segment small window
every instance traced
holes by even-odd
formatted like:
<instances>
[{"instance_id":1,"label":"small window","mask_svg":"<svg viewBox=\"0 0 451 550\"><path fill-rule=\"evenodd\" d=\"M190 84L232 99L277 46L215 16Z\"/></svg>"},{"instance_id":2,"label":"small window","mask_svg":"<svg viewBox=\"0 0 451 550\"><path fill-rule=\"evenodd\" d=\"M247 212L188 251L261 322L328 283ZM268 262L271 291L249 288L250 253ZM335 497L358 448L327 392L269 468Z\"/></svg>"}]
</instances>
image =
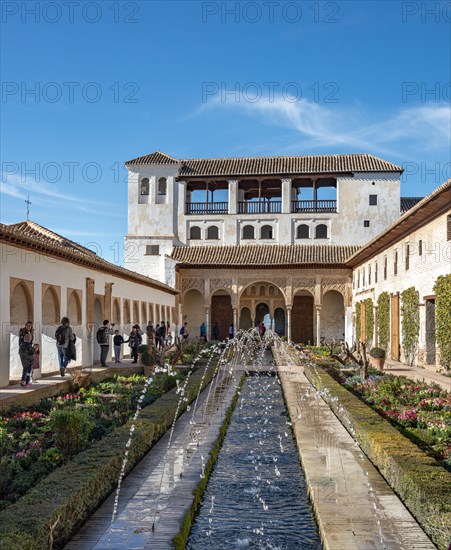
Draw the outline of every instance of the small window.
<instances>
[{"instance_id":1,"label":"small window","mask_svg":"<svg viewBox=\"0 0 451 550\"><path fill-rule=\"evenodd\" d=\"M297 238L300 239L309 239L309 226L305 224L302 224L297 227Z\"/></svg>"},{"instance_id":2,"label":"small window","mask_svg":"<svg viewBox=\"0 0 451 550\"><path fill-rule=\"evenodd\" d=\"M375 182L373 180L372 185L375 185Z\"/></svg>"},{"instance_id":3,"label":"small window","mask_svg":"<svg viewBox=\"0 0 451 550\"><path fill-rule=\"evenodd\" d=\"M317 225L315 229L315 238L320 239L327 239L328 237L328 230L326 225L324 224L319 224L321 225Z\"/></svg>"},{"instance_id":4,"label":"small window","mask_svg":"<svg viewBox=\"0 0 451 550\"><path fill-rule=\"evenodd\" d=\"M273 230L272 226L268 225L264 225L261 229L260 236L261 239L273 239Z\"/></svg>"},{"instance_id":5,"label":"small window","mask_svg":"<svg viewBox=\"0 0 451 550\"><path fill-rule=\"evenodd\" d=\"M362 286L364 289L366 281L365 274L365 268L363 268L362 271Z\"/></svg>"},{"instance_id":6,"label":"small window","mask_svg":"<svg viewBox=\"0 0 451 550\"><path fill-rule=\"evenodd\" d=\"M406 271L409 270L410 264L410 248L409 244L406 244L405 251L405 269Z\"/></svg>"},{"instance_id":7,"label":"small window","mask_svg":"<svg viewBox=\"0 0 451 550\"><path fill-rule=\"evenodd\" d=\"M243 234L242 238L245 239L253 239L255 238L255 234L254 227L251 225L247 225L243 227Z\"/></svg>"},{"instance_id":8,"label":"small window","mask_svg":"<svg viewBox=\"0 0 451 550\"><path fill-rule=\"evenodd\" d=\"M370 227L370 220L364 220L364 227Z\"/></svg>"},{"instance_id":9,"label":"small window","mask_svg":"<svg viewBox=\"0 0 451 550\"><path fill-rule=\"evenodd\" d=\"M378 265L376 261L375 265L374 278L376 284L378 281Z\"/></svg>"},{"instance_id":10,"label":"small window","mask_svg":"<svg viewBox=\"0 0 451 550\"><path fill-rule=\"evenodd\" d=\"M451 215L448 215L447 218L447 240L450 241L451 241Z\"/></svg>"},{"instance_id":11,"label":"small window","mask_svg":"<svg viewBox=\"0 0 451 550\"><path fill-rule=\"evenodd\" d=\"M212 240L218 240L219 238L219 230L217 226L209 226L207 230L207 239Z\"/></svg>"},{"instance_id":12,"label":"small window","mask_svg":"<svg viewBox=\"0 0 451 550\"><path fill-rule=\"evenodd\" d=\"M159 255L159 245L147 245L146 248L146 255Z\"/></svg>"},{"instance_id":13,"label":"small window","mask_svg":"<svg viewBox=\"0 0 451 550\"><path fill-rule=\"evenodd\" d=\"M201 231L200 227L196 226L194 226L190 228L190 240L200 240L201 238Z\"/></svg>"},{"instance_id":14,"label":"small window","mask_svg":"<svg viewBox=\"0 0 451 550\"><path fill-rule=\"evenodd\" d=\"M357 274L357 288L360 288L360 269Z\"/></svg>"},{"instance_id":15,"label":"small window","mask_svg":"<svg viewBox=\"0 0 451 550\"><path fill-rule=\"evenodd\" d=\"M166 195L167 193L167 182L166 178L162 177L158 179L158 195Z\"/></svg>"},{"instance_id":16,"label":"small window","mask_svg":"<svg viewBox=\"0 0 451 550\"><path fill-rule=\"evenodd\" d=\"M140 187L140 194L143 195L149 195L150 191L150 185L149 180L148 178L144 178L141 180Z\"/></svg>"},{"instance_id":17,"label":"small window","mask_svg":"<svg viewBox=\"0 0 451 550\"><path fill-rule=\"evenodd\" d=\"M368 284L370 287L371 283L371 265L369 265L368 268Z\"/></svg>"},{"instance_id":18,"label":"small window","mask_svg":"<svg viewBox=\"0 0 451 550\"><path fill-rule=\"evenodd\" d=\"M369 205L372 206L376 206L377 204L377 195L373 194L369 195Z\"/></svg>"},{"instance_id":19,"label":"small window","mask_svg":"<svg viewBox=\"0 0 451 550\"><path fill-rule=\"evenodd\" d=\"M384 259L384 280L388 279L387 278L388 267L388 263L387 256L385 256Z\"/></svg>"},{"instance_id":20,"label":"small window","mask_svg":"<svg viewBox=\"0 0 451 550\"><path fill-rule=\"evenodd\" d=\"M396 276L398 272L398 253L399 252L395 251L394 258L394 267L393 272L394 270L394 275Z\"/></svg>"},{"instance_id":21,"label":"small window","mask_svg":"<svg viewBox=\"0 0 451 550\"><path fill-rule=\"evenodd\" d=\"M419 240L418 245L418 252L419 256L422 256L423 252L423 244L422 240Z\"/></svg>"}]
</instances>

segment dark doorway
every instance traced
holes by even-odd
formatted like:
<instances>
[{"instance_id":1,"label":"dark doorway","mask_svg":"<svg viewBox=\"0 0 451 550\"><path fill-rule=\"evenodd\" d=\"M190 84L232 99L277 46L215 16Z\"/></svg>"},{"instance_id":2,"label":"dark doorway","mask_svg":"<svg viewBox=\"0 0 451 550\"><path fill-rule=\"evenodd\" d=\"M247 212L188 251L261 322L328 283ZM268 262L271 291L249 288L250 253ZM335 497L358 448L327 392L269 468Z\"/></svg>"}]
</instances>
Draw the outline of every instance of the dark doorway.
<instances>
[{"instance_id":1,"label":"dark doorway","mask_svg":"<svg viewBox=\"0 0 451 550\"><path fill-rule=\"evenodd\" d=\"M313 344L314 340L313 335L313 296L294 296L291 319L291 328L292 340L296 343Z\"/></svg>"},{"instance_id":2,"label":"dark doorway","mask_svg":"<svg viewBox=\"0 0 451 550\"><path fill-rule=\"evenodd\" d=\"M231 297L228 295L215 295L212 297L211 308L211 315L212 327L216 321L220 329L220 340L228 339L228 331L230 326L233 322L233 312L231 302ZM236 333L236 326L235 331Z\"/></svg>"}]
</instances>

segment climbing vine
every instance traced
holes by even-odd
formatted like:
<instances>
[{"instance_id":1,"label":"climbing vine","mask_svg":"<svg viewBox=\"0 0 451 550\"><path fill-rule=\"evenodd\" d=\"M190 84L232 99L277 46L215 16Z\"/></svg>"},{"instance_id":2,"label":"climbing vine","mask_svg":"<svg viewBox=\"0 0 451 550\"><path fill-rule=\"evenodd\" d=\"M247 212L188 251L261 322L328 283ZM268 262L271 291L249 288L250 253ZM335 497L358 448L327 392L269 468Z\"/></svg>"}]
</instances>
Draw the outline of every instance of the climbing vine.
<instances>
[{"instance_id":1,"label":"climbing vine","mask_svg":"<svg viewBox=\"0 0 451 550\"><path fill-rule=\"evenodd\" d=\"M373 338L374 324L374 318L373 301L370 297L365 300L365 324L366 344L368 345L372 342Z\"/></svg>"},{"instance_id":2,"label":"climbing vine","mask_svg":"<svg viewBox=\"0 0 451 550\"><path fill-rule=\"evenodd\" d=\"M410 287L401 293L402 334L402 343L406 359L409 364L413 364L418 345L419 337L420 320L419 303L419 293L415 289L415 287Z\"/></svg>"},{"instance_id":3,"label":"climbing vine","mask_svg":"<svg viewBox=\"0 0 451 550\"><path fill-rule=\"evenodd\" d=\"M378 298L378 317L377 322L378 328L379 346L387 351L389 341L390 337L390 298L389 293L385 291L380 294Z\"/></svg>"},{"instance_id":4,"label":"climbing vine","mask_svg":"<svg viewBox=\"0 0 451 550\"><path fill-rule=\"evenodd\" d=\"M436 294L435 311L436 334L436 338L440 351L441 363L447 370L451 369L451 275L438 276L434 286L434 293Z\"/></svg>"},{"instance_id":5,"label":"climbing vine","mask_svg":"<svg viewBox=\"0 0 451 550\"><path fill-rule=\"evenodd\" d=\"M361 338L361 303L357 302L355 306L355 338L357 342L359 342Z\"/></svg>"}]
</instances>

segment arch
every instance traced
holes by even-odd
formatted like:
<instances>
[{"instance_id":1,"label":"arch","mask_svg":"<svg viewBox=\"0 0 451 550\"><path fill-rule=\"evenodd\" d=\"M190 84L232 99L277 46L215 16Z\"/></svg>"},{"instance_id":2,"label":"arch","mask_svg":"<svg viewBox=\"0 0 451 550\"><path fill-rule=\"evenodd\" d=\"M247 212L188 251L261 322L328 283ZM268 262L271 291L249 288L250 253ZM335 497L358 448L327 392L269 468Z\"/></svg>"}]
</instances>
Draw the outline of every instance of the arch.
<instances>
[{"instance_id":1,"label":"arch","mask_svg":"<svg viewBox=\"0 0 451 550\"><path fill-rule=\"evenodd\" d=\"M120 302L118 298L114 298L113 303L112 314L113 312L112 321L114 324L119 325L121 324L121 319Z\"/></svg>"},{"instance_id":2,"label":"arch","mask_svg":"<svg viewBox=\"0 0 451 550\"><path fill-rule=\"evenodd\" d=\"M140 184L140 194L143 195L149 195L150 193L150 185L149 178L142 178Z\"/></svg>"},{"instance_id":3,"label":"arch","mask_svg":"<svg viewBox=\"0 0 451 550\"><path fill-rule=\"evenodd\" d=\"M245 330L247 330L252 327L252 323L251 312L249 308L244 306L241 310L240 315L239 328Z\"/></svg>"},{"instance_id":4,"label":"arch","mask_svg":"<svg viewBox=\"0 0 451 550\"><path fill-rule=\"evenodd\" d=\"M279 336L283 336L287 333L286 332L285 310L279 307L275 309L274 314L274 330Z\"/></svg>"},{"instance_id":5,"label":"arch","mask_svg":"<svg viewBox=\"0 0 451 550\"><path fill-rule=\"evenodd\" d=\"M10 299L10 324L24 325L28 320L33 321L33 301L29 290L24 282L20 281L15 286Z\"/></svg>"},{"instance_id":6,"label":"arch","mask_svg":"<svg viewBox=\"0 0 451 550\"><path fill-rule=\"evenodd\" d=\"M274 293L280 298L281 296L286 304L287 300L286 298L285 291L272 281L271 280L262 278L263 279L256 279L256 281L244 287L241 291L238 296L239 301L244 295L253 296L257 296L257 288L259 288L261 284L272 285L274 288Z\"/></svg>"},{"instance_id":7,"label":"arch","mask_svg":"<svg viewBox=\"0 0 451 550\"><path fill-rule=\"evenodd\" d=\"M124 301L123 311L124 311L123 319L124 325L128 325L131 323L130 304L129 300L128 299Z\"/></svg>"},{"instance_id":8,"label":"arch","mask_svg":"<svg viewBox=\"0 0 451 550\"><path fill-rule=\"evenodd\" d=\"M201 228L197 226L192 226L190 229L190 240L201 240Z\"/></svg>"},{"instance_id":9,"label":"arch","mask_svg":"<svg viewBox=\"0 0 451 550\"><path fill-rule=\"evenodd\" d=\"M60 308L59 299L56 291L53 286L48 286L43 295L42 300L42 323L45 325L49 325L58 324L60 320Z\"/></svg>"},{"instance_id":10,"label":"arch","mask_svg":"<svg viewBox=\"0 0 451 550\"><path fill-rule=\"evenodd\" d=\"M219 238L219 228L216 226L209 226L207 229L207 239L210 240L218 240Z\"/></svg>"},{"instance_id":11,"label":"arch","mask_svg":"<svg viewBox=\"0 0 451 550\"><path fill-rule=\"evenodd\" d=\"M260 238L263 239L270 240L268 239L273 239L273 227L270 225L265 225L261 227L260 234Z\"/></svg>"},{"instance_id":12,"label":"arch","mask_svg":"<svg viewBox=\"0 0 451 550\"><path fill-rule=\"evenodd\" d=\"M222 340L228 338L228 331L229 327L233 322L233 313L231 296L227 290L219 289L213 293L211 300L211 321L213 326L216 321L218 323L220 331L219 339Z\"/></svg>"},{"instance_id":13,"label":"arch","mask_svg":"<svg viewBox=\"0 0 451 550\"><path fill-rule=\"evenodd\" d=\"M322 304L320 318L321 338L325 338L327 341L334 340L343 340L345 336L345 316L344 297L338 290L329 290L324 293L322 300Z\"/></svg>"},{"instance_id":14,"label":"arch","mask_svg":"<svg viewBox=\"0 0 451 550\"><path fill-rule=\"evenodd\" d=\"M310 229L308 225L304 224L300 224L297 228L297 235L296 235L298 239L309 239L310 237Z\"/></svg>"},{"instance_id":15,"label":"arch","mask_svg":"<svg viewBox=\"0 0 451 550\"><path fill-rule=\"evenodd\" d=\"M256 324L260 321L262 321L267 330L268 329L271 328L271 323L270 310L268 304L263 302L261 302L256 306L255 313L255 318Z\"/></svg>"},{"instance_id":16,"label":"arch","mask_svg":"<svg viewBox=\"0 0 451 550\"><path fill-rule=\"evenodd\" d=\"M259 288L259 294L262 296L266 295L265 289L266 290L264 285L260 285Z\"/></svg>"},{"instance_id":17,"label":"arch","mask_svg":"<svg viewBox=\"0 0 451 550\"><path fill-rule=\"evenodd\" d=\"M313 344L314 324L314 314L313 316L314 299L313 295L308 291L300 289L296 291L294 296L291 316L292 340L297 343L309 343Z\"/></svg>"},{"instance_id":18,"label":"arch","mask_svg":"<svg viewBox=\"0 0 451 550\"><path fill-rule=\"evenodd\" d=\"M133 303L133 324L139 324L140 320L139 309L139 302L134 300Z\"/></svg>"},{"instance_id":19,"label":"arch","mask_svg":"<svg viewBox=\"0 0 451 550\"><path fill-rule=\"evenodd\" d=\"M251 225L247 225L243 227L242 235L242 239L255 239L255 230L253 226Z\"/></svg>"},{"instance_id":20,"label":"arch","mask_svg":"<svg viewBox=\"0 0 451 550\"><path fill-rule=\"evenodd\" d=\"M191 289L185 293L182 304L182 324L186 322L188 323L188 332L190 336L194 336L199 335L200 326L205 319L204 308L204 301L203 294L197 290Z\"/></svg>"},{"instance_id":21,"label":"arch","mask_svg":"<svg viewBox=\"0 0 451 550\"><path fill-rule=\"evenodd\" d=\"M270 296L274 296L276 292L276 290L274 286L272 285L270 285L268 289L268 295Z\"/></svg>"},{"instance_id":22,"label":"arch","mask_svg":"<svg viewBox=\"0 0 451 550\"><path fill-rule=\"evenodd\" d=\"M167 193L167 179L164 177L160 177L158 180L158 195L166 195Z\"/></svg>"},{"instance_id":23,"label":"arch","mask_svg":"<svg viewBox=\"0 0 451 550\"><path fill-rule=\"evenodd\" d=\"M77 324L81 324L82 320L82 310L80 298L78 294L75 290L71 290L68 297L67 302L67 315L69 318L72 325Z\"/></svg>"},{"instance_id":24,"label":"arch","mask_svg":"<svg viewBox=\"0 0 451 550\"><path fill-rule=\"evenodd\" d=\"M315 238L318 239L327 239L328 237L328 230L327 225L323 224L320 224L315 227Z\"/></svg>"}]
</instances>

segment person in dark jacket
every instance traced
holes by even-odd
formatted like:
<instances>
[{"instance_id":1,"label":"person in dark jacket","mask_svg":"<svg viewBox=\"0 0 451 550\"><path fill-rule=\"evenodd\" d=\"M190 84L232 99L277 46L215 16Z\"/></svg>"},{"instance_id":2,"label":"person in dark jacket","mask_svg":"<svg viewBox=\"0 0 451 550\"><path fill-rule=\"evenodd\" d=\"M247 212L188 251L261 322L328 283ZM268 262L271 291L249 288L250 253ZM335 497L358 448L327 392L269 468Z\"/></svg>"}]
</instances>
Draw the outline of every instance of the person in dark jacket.
<instances>
[{"instance_id":1,"label":"person in dark jacket","mask_svg":"<svg viewBox=\"0 0 451 550\"><path fill-rule=\"evenodd\" d=\"M121 357L122 344L127 343L130 341L128 340L124 340L124 339L121 334L120 336L119 330L116 330L113 337L113 342L115 359L115 363L121 363L120 359Z\"/></svg>"},{"instance_id":2,"label":"person in dark jacket","mask_svg":"<svg viewBox=\"0 0 451 550\"><path fill-rule=\"evenodd\" d=\"M166 322L162 321L160 324L159 332L160 336L160 343L161 347L164 347L166 336Z\"/></svg>"},{"instance_id":3,"label":"person in dark jacket","mask_svg":"<svg viewBox=\"0 0 451 550\"><path fill-rule=\"evenodd\" d=\"M129 345L131 350L131 354L133 359L132 363L137 363L138 357L138 347L141 345L142 341L142 337L139 330L135 325L132 329L132 331L129 336Z\"/></svg>"},{"instance_id":4,"label":"person in dark jacket","mask_svg":"<svg viewBox=\"0 0 451 550\"><path fill-rule=\"evenodd\" d=\"M30 387L30 377L33 361L34 352L33 343L33 330L31 321L28 321L23 328L20 329L19 336L19 356L21 360L23 370L20 385L24 387Z\"/></svg>"},{"instance_id":5,"label":"person in dark jacket","mask_svg":"<svg viewBox=\"0 0 451 550\"><path fill-rule=\"evenodd\" d=\"M219 326L217 322L215 322L213 328L213 339L215 340L219 340L220 338L220 330Z\"/></svg>"}]
</instances>

